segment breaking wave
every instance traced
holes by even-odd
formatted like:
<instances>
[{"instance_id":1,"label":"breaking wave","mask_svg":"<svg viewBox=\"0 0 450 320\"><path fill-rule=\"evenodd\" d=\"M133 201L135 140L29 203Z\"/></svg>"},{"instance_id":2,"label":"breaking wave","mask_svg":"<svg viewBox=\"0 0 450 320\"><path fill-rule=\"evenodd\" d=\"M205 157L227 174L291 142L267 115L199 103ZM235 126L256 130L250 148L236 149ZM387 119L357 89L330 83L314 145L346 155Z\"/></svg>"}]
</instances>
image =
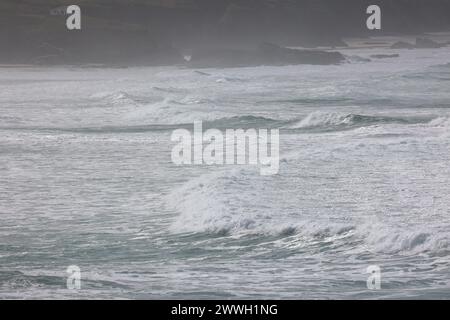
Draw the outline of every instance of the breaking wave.
<instances>
[{"instance_id":1,"label":"breaking wave","mask_svg":"<svg viewBox=\"0 0 450 320\"><path fill-rule=\"evenodd\" d=\"M94 100L100 101L105 104L108 104L113 106L122 105L137 105L138 101L134 97L127 93L122 91L118 91L120 92L101 92L91 95L90 98Z\"/></svg>"},{"instance_id":2,"label":"breaking wave","mask_svg":"<svg viewBox=\"0 0 450 320\"><path fill-rule=\"evenodd\" d=\"M391 117L381 116L363 115L357 114L313 112L304 118L288 126L289 129L332 129L360 127L381 124L388 124L392 123L403 124L412 124L425 123L431 120L430 118L418 118L420 117L410 118Z\"/></svg>"},{"instance_id":3,"label":"breaking wave","mask_svg":"<svg viewBox=\"0 0 450 320\"><path fill-rule=\"evenodd\" d=\"M247 168L233 168L235 169L211 173L192 179L168 195L165 199L168 207L178 212L178 216L169 228L172 233L213 234L217 236L246 237L259 237L262 242L268 241L266 237L272 237L274 241L285 238L284 246L293 246L292 242L302 246L327 246L331 244L341 245L357 253L374 252L382 254L391 254L410 255L420 253L426 253L434 255L442 255L448 253L450 248L450 240L444 232L440 234L432 234L420 225L396 227L381 221L371 221L370 217L364 220L358 219L337 219L337 217L322 217L315 215L306 215L299 206L296 215L283 215L283 208L270 207L262 204L258 197L255 185L261 185L268 182Z\"/></svg>"}]
</instances>

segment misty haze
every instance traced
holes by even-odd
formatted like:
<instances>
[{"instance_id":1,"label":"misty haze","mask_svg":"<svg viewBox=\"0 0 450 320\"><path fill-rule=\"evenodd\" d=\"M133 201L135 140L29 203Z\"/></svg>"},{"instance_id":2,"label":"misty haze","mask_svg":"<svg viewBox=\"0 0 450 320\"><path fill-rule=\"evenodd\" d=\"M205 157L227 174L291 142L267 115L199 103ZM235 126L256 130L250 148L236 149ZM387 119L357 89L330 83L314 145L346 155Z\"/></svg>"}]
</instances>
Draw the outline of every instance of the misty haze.
<instances>
[{"instance_id":1,"label":"misty haze","mask_svg":"<svg viewBox=\"0 0 450 320\"><path fill-rule=\"evenodd\" d=\"M404 0L400 1L320 0L0 0L0 299L450 299L450 0ZM381 15L368 22L370 5L379 7ZM196 136L194 122L202 124L201 132ZM74 4L80 9L79 16L68 8ZM275 169L264 175L264 164Z\"/></svg>"}]
</instances>

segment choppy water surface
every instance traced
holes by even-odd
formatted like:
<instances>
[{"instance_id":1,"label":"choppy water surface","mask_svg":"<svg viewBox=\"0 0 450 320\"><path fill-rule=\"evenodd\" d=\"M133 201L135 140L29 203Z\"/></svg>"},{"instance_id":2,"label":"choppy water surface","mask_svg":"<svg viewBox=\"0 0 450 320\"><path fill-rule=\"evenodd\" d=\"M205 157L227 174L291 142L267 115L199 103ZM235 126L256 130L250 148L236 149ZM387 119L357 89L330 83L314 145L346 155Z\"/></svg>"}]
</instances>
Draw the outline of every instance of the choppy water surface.
<instances>
[{"instance_id":1,"label":"choppy water surface","mask_svg":"<svg viewBox=\"0 0 450 320\"><path fill-rule=\"evenodd\" d=\"M450 298L450 133L450 49L399 51L401 58L348 63L338 66L302 66L196 70L173 68L89 69L65 68L0 69L0 298L428 298ZM170 159L172 130L190 125L194 120L203 120L206 126L217 128L280 128L280 173L274 176L260 176L258 168L250 166L174 166ZM366 289L366 267L377 264L382 269L382 288L378 292ZM82 272L82 289L77 292L66 289L66 267L78 265ZM366 49L350 53L366 57L384 50Z\"/></svg>"}]
</instances>

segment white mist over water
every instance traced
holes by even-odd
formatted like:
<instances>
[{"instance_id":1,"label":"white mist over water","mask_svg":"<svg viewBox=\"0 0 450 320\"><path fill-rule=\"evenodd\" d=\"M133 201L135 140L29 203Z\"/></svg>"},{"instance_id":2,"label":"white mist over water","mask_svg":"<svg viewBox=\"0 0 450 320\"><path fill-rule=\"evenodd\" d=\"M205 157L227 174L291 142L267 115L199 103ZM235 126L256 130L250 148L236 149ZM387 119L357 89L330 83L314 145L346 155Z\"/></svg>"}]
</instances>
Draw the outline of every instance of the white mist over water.
<instances>
[{"instance_id":1,"label":"white mist over water","mask_svg":"<svg viewBox=\"0 0 450 320\"><path fill-rule=\"evenodd\" d=\"M306 66L210 69L198 74L195 70L172 68L87 69L66 68L0 69L0 298L112 298L446 298L450 297L449 218L450 192L450 91L450 53L447 49L400 51L400 58L336 66ZM215 128L280 128L281 163L278 176L260 177L258 168L246 166L174 166L170 160L172 130L192 124L195 119ZM65 289L68 265L80 266L82 274L82 291L76 292ZM366 287L368 265L380 265L383 279L380 291L369 291ZM380 49L351 50L351 55L369 56L384 51Z\"/></svg>"}]
</instances>

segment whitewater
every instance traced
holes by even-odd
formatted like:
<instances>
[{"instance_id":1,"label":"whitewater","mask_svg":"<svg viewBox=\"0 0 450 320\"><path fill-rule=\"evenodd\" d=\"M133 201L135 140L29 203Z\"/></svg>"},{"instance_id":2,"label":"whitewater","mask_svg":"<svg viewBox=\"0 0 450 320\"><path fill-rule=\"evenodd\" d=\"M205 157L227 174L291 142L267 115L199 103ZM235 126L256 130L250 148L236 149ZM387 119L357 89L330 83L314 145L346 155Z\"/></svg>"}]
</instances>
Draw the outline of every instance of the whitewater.
<instances>
[{"instance_id":1,"label":"whitewater","mask_svg":"<svg viewBox=\"0 0 450 320\"><path fill-rule=\"evenodd\" d=\"M343 65L263 67L198 70L178 67L92 68L66 67L0 68L0 298L237 299L303 299L450 298L450 48L396 51L400 58L367 60L350 58ZM192 122L202 120L206 129L275 128L280 130L280 170L276 176L261 176L256 166L177 166L171 162L171 133L177 128L192 128ZM80 266L82 277L81 291L66 289L67 266ZM381 267L381 290L367 290L367 266ZM385 48L343 49L348 58L393 53Z\"/></svg>"}]
</instances>

